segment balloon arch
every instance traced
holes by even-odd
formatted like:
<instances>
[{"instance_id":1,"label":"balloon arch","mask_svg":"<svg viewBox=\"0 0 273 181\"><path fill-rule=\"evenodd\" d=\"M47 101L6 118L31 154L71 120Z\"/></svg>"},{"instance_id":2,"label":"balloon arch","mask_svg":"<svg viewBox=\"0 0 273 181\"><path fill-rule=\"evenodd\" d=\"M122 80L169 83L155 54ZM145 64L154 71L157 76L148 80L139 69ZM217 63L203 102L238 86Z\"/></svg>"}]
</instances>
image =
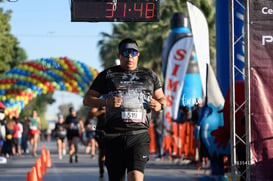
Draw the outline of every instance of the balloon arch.
<instances>
[{"instance_id":1,"label":"balloon arch","mask_svg":"<svg viewBox=\"0 0 273 181\"><path fill-rule=\"evenodd\" d=\"M73 60L66 57L62 57L58 58L41 58L40 60L36 60L24 62L6 72L6 73L0 76L0 101L5 107L5 114L8 116L18 116L23 109L31 100L39 95L44 94L58 90L66 91L74 93L83 96L87 90L90 84L98 74L97 70L79 61Z\"/></svg>"}]
</instances>

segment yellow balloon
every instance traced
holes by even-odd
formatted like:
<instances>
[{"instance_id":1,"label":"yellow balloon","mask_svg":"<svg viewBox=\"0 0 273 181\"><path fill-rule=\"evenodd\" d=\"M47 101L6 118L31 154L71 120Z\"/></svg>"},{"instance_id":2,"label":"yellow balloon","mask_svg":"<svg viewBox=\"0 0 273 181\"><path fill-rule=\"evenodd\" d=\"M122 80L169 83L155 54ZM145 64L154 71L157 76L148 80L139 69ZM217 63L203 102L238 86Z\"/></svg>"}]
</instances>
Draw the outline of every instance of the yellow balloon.
<instances>
[{"instance_id":1,"label":"yellow balloon","mask_svg":"<svg viewBox=\"0 0 273 181\"><path fill-rule=\"evenodd\" d=\"M77 86L77 82L73 80L71 82L72 85Z\"/></svg>"},{"instance_id":2,"label":"yellow balloon","mask_svg":"<svg viewBox=\"0 0 273 181\"><path fill-rule=\"evenodd\" d=\"M42 93L43 91L43 94L45 94L49 91L47 89L43 89Z\"/></svg>"},{"instance_id":3,"label":"yellow balloon","mask_svg":"<svg viewBox=\"0 0 273 181\"><path fill-rule=\"evenodd\" d=\"M68 91L71 92L72 90L71 85L70 87L69 83L66 82L65 85Z\"/></svg>"},{"instance_id":4,"label":"yellow balloon","mask_svg":"<svg viewBox=\"0 0 273 181\"><path fill-rule=\"evenodd\" d=\"M68 66L65 64L63 64L63 68L66 70L68 70Z\"/></svg>"}]
</instances>

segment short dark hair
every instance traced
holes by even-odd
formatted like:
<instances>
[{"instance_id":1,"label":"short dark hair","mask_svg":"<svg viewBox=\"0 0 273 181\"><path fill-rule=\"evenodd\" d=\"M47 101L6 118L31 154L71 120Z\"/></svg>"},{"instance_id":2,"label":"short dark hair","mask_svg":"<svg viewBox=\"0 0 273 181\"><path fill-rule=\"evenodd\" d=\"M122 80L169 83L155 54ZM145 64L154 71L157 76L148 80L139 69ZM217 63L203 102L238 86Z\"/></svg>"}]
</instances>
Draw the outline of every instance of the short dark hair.
<instances>
[{"instance_id":1,"label":"short dark hair","mask_svg":"<svg viewBox=\"0 0 273 181\"><path fill-rule=\"evenodd\" d=\"M18 122L18 118L14 116L13 115L12 120L14 120L17 124Z\"/></svg>"},{"instance_id":2,"label":"short dark hair","mask_svg":"<svg viewBox=\"0 0 273 181\"><path fill-rule=\"evenodd\" d=\"M70 113L75 111L74 107L70 107L69 110Z\"/></svg>"},{"instance_id":3,"label":"short dark hair","mask_svg":"<svg viewBox=\"0 0 273 181\"><path fill-rule=\"evenodd\" d=\"M124 38L126 39L121 40L118 46L119 50L120 53L123 49L124 45L129 44L135 44L136 45L136 49L135 47L134 49L138 50L137 46L138 47L137 41L133 39L129 38Z\"/></svg>"}]
</instances>

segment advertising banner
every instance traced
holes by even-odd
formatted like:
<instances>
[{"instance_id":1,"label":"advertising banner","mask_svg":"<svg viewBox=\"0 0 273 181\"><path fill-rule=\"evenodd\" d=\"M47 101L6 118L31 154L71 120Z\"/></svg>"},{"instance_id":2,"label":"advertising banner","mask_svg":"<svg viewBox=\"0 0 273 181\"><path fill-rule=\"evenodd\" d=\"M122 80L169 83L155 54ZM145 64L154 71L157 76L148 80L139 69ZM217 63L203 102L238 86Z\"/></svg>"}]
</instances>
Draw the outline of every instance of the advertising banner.
<instances>
[{"instance_id":1,"label":"advertising banner","mask_svg":"<svg viewBox=\"0 0 273 181\"><path fill-rule=\"evenodd\" d=\"M209 38L209 33L207 21L204 15L201 10L189 2L187 2L187 6L190 18L191 28L192 30L195 47L198 62L201 79L203 91L203 92L206 97L206 68L208 63L209 65L210 61Z\"/></svg>"},{"instance_id":2,"label":"advertising banner","mask_svg":"<svg viewBox=\"0 0 273 181\"><path fill-rule=\"evenodd\" d=\"M182 90L184 83L184 79L187 69L190 56L192 51L193 43L193 38L191 37L185 37L175 42L173 46L171 47L168 58L167 65L164 88L165 94L168 99L168 104L165 109L164 112L171 115L172 119L177 119L177 117Z\"/></svg>"},{"instance_id":3,"label":"advertising banner","mask_svg":"<svg viewBox=\"0 0 273 181\"><path fill-rule=\"evenodd\" d=\"M251 180L272 180L273 176L273 134L273 90L273 25L273 1L263 0L250 0L249 22L250 24L249 40L250 52L250 86L251 108L251 152L252 156L251 165L252 163L251 172Z\"/></svg>"}]
</instances>

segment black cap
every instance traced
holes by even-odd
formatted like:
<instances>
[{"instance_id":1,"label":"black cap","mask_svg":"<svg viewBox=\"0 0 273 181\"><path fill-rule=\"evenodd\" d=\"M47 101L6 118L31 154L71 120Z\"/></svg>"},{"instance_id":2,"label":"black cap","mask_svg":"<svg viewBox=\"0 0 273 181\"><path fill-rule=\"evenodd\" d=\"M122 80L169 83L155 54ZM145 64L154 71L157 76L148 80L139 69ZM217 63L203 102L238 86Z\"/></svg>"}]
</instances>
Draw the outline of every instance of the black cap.
<instances>
[{"instance_id":1,"label":"black cap","mask_svg":"<svg viewBox=\"0 0 273 181\"><path fill-rule=\"evenodd\" d=\"M121 52L128 49L132 49L138 51L138 46L134 43L123 43L120 47L119 52Z\"/></svg>"}]
</instances>

